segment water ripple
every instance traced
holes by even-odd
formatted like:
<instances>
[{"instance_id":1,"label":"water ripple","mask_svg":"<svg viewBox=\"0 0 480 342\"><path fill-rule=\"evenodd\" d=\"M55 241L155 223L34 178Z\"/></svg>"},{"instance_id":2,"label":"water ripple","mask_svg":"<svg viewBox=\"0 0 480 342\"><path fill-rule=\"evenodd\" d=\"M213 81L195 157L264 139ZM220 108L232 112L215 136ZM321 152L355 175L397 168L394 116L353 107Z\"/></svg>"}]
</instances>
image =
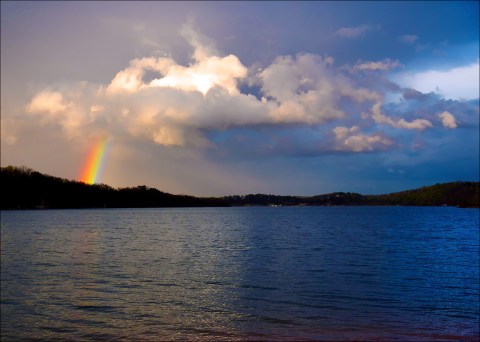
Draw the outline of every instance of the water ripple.
<instances>
[{"instance_id":1,"label":"water ripple","mask_svg":"<svg viewBox=\"0 0 480 342\"><path fill-rule=\"evenodd\" d=\"M377 340L402 341L476 341L479 337L479 211L474 209L441 208L349 207L315 208L288 208L111 209L97 210L1 211L1 313L2 341L84 340L131 341L183 341L188 340L257 341Z\"/></svg>"}]
</instances>

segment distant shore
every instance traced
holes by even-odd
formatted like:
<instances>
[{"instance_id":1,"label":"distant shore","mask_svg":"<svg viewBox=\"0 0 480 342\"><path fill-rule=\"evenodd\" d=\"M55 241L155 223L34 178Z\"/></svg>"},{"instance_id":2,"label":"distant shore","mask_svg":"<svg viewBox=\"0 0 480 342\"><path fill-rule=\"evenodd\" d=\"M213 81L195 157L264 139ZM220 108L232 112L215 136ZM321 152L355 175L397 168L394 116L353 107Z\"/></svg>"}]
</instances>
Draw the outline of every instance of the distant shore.
<instances>
[{"instance_id":1,"label":"distant shore","mask_svg":"<svg viewBox=\"0 0 480 342\"><path fill-rule=\"evenodd\" d=\"M480 208L480 183L460 181L433 185L405 191L379 195L365 195L349 192L338 192L313 196L286 196L262 194L254 194L217 197L199 197L184 195L175 195L142 185L137 187L121 188L116 189L104 184L95 184L91 185L73 180L69 180L40 173L27 167L8 166L0 168L2 195L0 209L62 209L85 208L143 208L166 207L226 207L249 206L400 206L449 206L465 208Z\"/></svg>"}]
</instances>

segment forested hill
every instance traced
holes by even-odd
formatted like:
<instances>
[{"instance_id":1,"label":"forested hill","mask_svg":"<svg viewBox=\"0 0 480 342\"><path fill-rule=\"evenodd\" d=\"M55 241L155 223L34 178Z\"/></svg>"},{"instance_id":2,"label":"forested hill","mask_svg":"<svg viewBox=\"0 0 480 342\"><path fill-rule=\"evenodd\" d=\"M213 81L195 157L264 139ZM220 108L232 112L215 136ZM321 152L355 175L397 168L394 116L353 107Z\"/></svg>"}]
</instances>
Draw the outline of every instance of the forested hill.
<instances>
[{"instance_id":1,"label":"forested hill","mask_svg":"<svg viewBox=\"0 0 480 342\"><path fill-rule=\"evenodd\" d=\"M67 208L107 208L146 207L199 207L222 206L292 206L381 205L433 206L480 207L480 182L454 182L424 187L417 189L382 195L363 195L356 193L341 192L307 197L299 196L282 196L258 194L253 194L242 196L231 196L216 198L202 198L191 196L169 194L144 185L135 187L116 189L104 184L88 185L79 181L68 180L40 173L28 168L8 166L1 168L0 176L1 194L1 209Z\"/></svg>"},{"instance_id":2,"label":"forested hill","mask_svg":"<svg viewBox=\"0 0 480 342\"><path fill-rule=\"evenodd\" d=\"M242 196L230 196L225 198L229 204L238 206L247 205L286 205L331 206L347 205L356 206L382 205L419 206L445 206L468 207L480 207L480 182L452 182L450 183L438 184L417 189L388 194L376 195L362 195L357 193L343 192L339 192L309 197L280 196L259 194Z\"/></svg>"},{"instance_id":3,"label":"forested hill","mask_svg":"<svg viewBox=\"0 0 480 342\"><path fill-rule=\"evenodd\" d=\"M115 189L105 184L99 184L89 185L82 182L64 179L40 173L25 167L15 167L10 166L1 168L0 178L1 190L1 209L63 208L111 208L184 207L221 206L227 205L221 198L200 198L183 195L174 195L144 186Z\"/></svg>"},{"instance_id":4,"label":"forested hill","mask_svg":"<svg viewBox=\"0 0 480 342\"><path fill-rule=\"evenodd\" d=\"M367 196L370 203L375 204L399 205L410 206L436 206L441 205L465 207L480 207L480 182L450 182L452 183L437 184L417 189L382 195L371 196Z\"/></svg>"}]
</instances>

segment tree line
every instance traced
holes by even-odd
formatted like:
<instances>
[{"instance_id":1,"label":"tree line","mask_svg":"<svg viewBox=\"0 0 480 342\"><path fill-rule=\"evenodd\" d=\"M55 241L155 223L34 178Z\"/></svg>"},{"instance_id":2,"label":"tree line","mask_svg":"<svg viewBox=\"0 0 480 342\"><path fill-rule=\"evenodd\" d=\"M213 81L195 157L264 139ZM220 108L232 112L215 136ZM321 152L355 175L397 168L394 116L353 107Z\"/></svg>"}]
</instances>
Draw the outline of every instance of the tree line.
<instances>
[{"instance_id":1,"label":"tree line","mask_svg":"<svg viewBox=\"0 0 480 342\"><path fill-rule=\"evenodd\" d=\"M185 195L175 195L142 185L135 187L120 188L116 189L104 184L89 185L82 182L60 178L40 173L27 167L6 166L1 168L0 176L1 192L1 209L98 208L198 207L253 206L336 206L347 205L354 206L377 205L434 206L480 207L480 182L453 182L423 187L418 189L380 195L365 195L348 192L338 192L314 196L286 196L259 194L240 195L220 197L197 197Z\"/></svg>"},{"instance_id":2,"label":"tree line","mask_svg":"<svg viewBox=\"0 0 480 342\"><path fill-rule=\"evenodd\" d=\"M201 198L184 195L172 195L144 185L135 187L129 187L116 189L104 184L95 184L91 185L73 180L69 180L40 173L29 168L9 166L2 167L0 179L2 192L1 201L1 209L66 208L112 208L183 207L226 206L223 200L218 198Z\"/></svg>"}]
</instances>

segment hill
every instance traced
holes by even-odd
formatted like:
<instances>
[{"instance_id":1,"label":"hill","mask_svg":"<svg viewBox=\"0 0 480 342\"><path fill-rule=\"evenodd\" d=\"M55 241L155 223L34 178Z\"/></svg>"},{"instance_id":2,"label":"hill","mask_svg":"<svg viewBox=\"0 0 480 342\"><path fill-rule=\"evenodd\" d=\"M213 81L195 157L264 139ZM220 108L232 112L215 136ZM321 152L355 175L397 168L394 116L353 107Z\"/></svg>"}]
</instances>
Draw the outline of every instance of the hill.
<instances>
[{"instance_id":1,"label":"hill","mask_svg":"<svg viewBox=\"0 0 480 342\"><path fill-rule=\"evenodd\" d=\"M339 192L309 197L279 196L258 194L254 195L252 194L244 196L233 196L225 197L226 201L231 205L241 206L258 205L283 205L335 206L347 205L352 206L384 205L417 206L444 206L471 207L480 207L480 183L476 182L452 182L450 183L438 184L417 189L387 194L377 195L362 195L357 193L343 192Z\"/></svg>"},{"instance_id":2,"label":"hill","mask_svg":"<svg viewBox=\"0 0 480 342\"><path fill-rule=\"evenodd\" d=\"M104 184L89 185L84 183L43 174L26 167L18 167L10 166L0 168L0 182L2 194L0 208L5 209L66 208L88 208L191 207L232 206L327 206L350 205L354 206L377 205L433 206L480 207L480 182L453 182L423 187L418 189L380 195L365 195L347 192L339 192L308 197L298 196L283 196L259 194L239 195L216 198L205 198L183 195L175 195L163 192L145 185L134 187L116 189Z\"/></svg>"},{"instance_id":3,"label":"hill","mask_svg":"<svg viewBox=\"0 0 480 342\"><path fill-rule=\"evenodd\" d=\"M373 204L400 205L409 206L413 205L418 206L437 206L442 205L464 207L480 207L480 200L479 182L450 182L452 183L436 184L431 186L427 186L417 189L382 195L372 196L367 196L369 202Z\"/></svg>"},{"instance_id":4,"label":"hill","mask_svg":"<svg viewBox=\"0 0 480 342\"><path fill-rule=\"evenodd\" d=\"M8 166L1 168L0 181L2 194L0 209L65 208L120 208L131 207L135 208L144 207L192 207L215 206L226 206L223 200L218 198L198 198L193 196L179 195L172 195L144 185L135 187L115 189L105 184L99 184L89 185L82 182L64 179L40 173L29 168Z\"/></svg>"}]
</instances>

